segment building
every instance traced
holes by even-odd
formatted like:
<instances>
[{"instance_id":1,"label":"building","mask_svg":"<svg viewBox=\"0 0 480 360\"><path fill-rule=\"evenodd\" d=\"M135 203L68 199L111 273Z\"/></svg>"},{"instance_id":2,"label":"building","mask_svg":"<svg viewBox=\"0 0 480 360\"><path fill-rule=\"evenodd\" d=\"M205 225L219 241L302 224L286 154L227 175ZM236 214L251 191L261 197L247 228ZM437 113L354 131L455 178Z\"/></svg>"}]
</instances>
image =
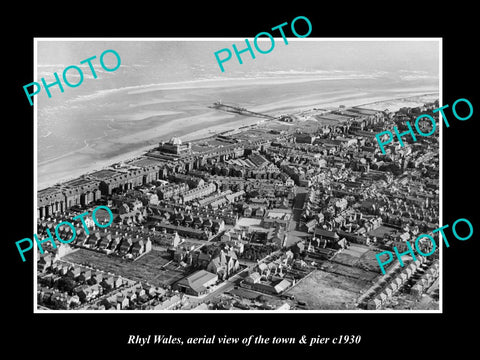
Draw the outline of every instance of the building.
<instances>
[{"instance_id":1,"label":"building","mask_svg":"<svg viewBox=\"0 0 480 360\"><path fill-rule=\"evenodd\" d=\"M183 203L185 203L200 198L207 196L211 194L217 190L215 184L213 183L209 183L190 190L185 192L181 196Z\"/></svg>"},{"instance_id":2,"label":"building","mask_svg":"<svg viewBox=\"0 0 480 360\"><path fill-rule=\"evenodd\" d=\"M313 144L314 140L315 142L316 137L310 134L305 133L301 133L296 135L295 138L296 143L300 143Z\"/></svg>"},{"instance_id":3,"label":"building","mask_svg":"<svg viewBox=\"0 0 480 360\"><path fill-rule=\"evenodd\" d=\"M218 275L209 272L205 270L200 270L178 281L174 286L174 288L186 294L195 296L199 296L207 293L209 287L215 284L218 280Z\"/></svg>"},{"instance_id":4,"label":"building","mask_svg":"<svg viewBox=\"0 0 480 360\"><path fill-rule=\"evenodd\" d=\"M206 270L210 272L218 275L220 279L227 279L239 270L240 265L236 255L234 251L232 250L225 253L222 249L213 256L211 260L207 266Z\"/></svg>"},{"instance_id":5,"label":"building","mask_svg":"<svg viewBox=\"0 0 480 360\"><path fill-rule=\"evenodd\" d=\"M195 229L197 228L175 225L163 222L157 222L155 226L160 229L164 229L170 233L176 233L181 236L186 237L197 239L207 240L212 233L201 229ZM156 217L151 217L154 218Z\"/></svg>"},{"instance_id":6,"label":"building","mask_svg":"<svg viewBox=\"0 0 480 360\"><path fill-rule=\"evenodd\" d=\"M160 186L156 188L156 192L158 196L161 200L169 199L176 196L189 190L188 184L184 183L180 183L176 184L177 183L173 184L167 184Z\"/></svg>"},{"instance_id":7,"label":"building","mask_svg":"<svg viewBox=\"0 0 480 360\"><path fill-rule=\"evenodd\" d=\"M142 185L147 184L159 178L159 166L150 166L143 168L134 168L104 169L88 175L91 178L100 181L99 186L102 195L112 195L112 193L126 191Z\"/></svg>"},{"instance_id":8,"label":"building","mask_svg":"<svg viewBox=\"0 0 480 360\"><path fill-rule=\"evenodd\" d=\"M182 183L186 184L189 188L193 188L204 185L205 181L200 177L189 175L179 173L175 173L168 176L168 180L173 182L176 183Z\"/></svg>"},{"instance_id":9,"label":"building","mask_svg":"<svg viewBox=\"0 0 480 360\"><path fill-rule=\"evenodd\" d=\"M183 154L187 153L191 151L191 143L183 144L181 140L182 139L180 139L176 137L172 137L169 142L161 142L159 145L158 149L160 152L177 155Z\"/></svg>"}]
</instances>

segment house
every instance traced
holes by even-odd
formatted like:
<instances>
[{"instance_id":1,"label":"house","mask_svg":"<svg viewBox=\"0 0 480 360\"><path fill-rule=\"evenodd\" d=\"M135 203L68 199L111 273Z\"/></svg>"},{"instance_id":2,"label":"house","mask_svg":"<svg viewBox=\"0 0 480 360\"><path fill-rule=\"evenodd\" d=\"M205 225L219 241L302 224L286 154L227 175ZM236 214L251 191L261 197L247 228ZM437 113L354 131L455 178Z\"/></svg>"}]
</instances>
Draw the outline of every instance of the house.
<instances>
[{"instance_id":1,"label":"house","mask_svg":"<svg viewBox=\"0 0 480 360\"><path fill-rule=\"evenodd\" d=\"M132 246L132 239L130 238L124 238L120 244L117 248L118 253L123 256L129 254Z\"/></svg>"},{"instance_id":2,"label":"house","mask_svg":"<svg viewBox=\"0 0 480 360\"><path fill-rule=\"evenodd\" d=\"M100 242L99 240L97 247L103 250L107 249L110 244L112 240L112 238L110 234L106 234L108 235L101 237Z\"/></svg>"},{"instance_id":3,"label":"house","mask_svg":"<svg viewBox=\"0 0 480 360\"><path fill-rule=\"evenodd\" d=\"M40 273L37 275L38 283L40 284L47 287L51 287L53 284L53 279L54 275L51 273L46 274L44 273Z\"/></svg>"},{"instance_id":4,"label":"house","mask_svg":"<svg viewBox=\"0 0 480 360\"><path fill-rule=\"evenodd\" d=\"M61 276L63 276L67 275L67 274L70 269L70 265L66 264L58 264L58 267L56 269L56 273Z\"/></svg>"},{"instance_id":5,"label":"house","mask_svg":"<svg viewBox=\"0 0 480 360\"><path fill-rule=\"evenodd\" d=\"M122 294L117 294L116 302L116 306L117 310L119 310L126 309L129 305L130 301L129 301L128 297Z\"/></svg>"},{"instance_id":6,"label":"house","mask_svg":"<svg viewBox=\"0 0 480 360\"><path fill-rule=\"evenodd\" d=\"M91 273L90 279L86 282L91 285L95 284L99 284L101 283L103 279L103 275L102 272L95 272Z\"/></svg>"},{"instance_id":7,"label":"house","mask_svg":"<svg viewBox=\"0 0 480 360\"><path fill-rule=\"evenodd\" d=\"M169 310L177 306L182 303L182 299L180 296L176 295L175 295L170 298L163 301L156 305L153 309L156 310Z\"/></svg>"},{"instance_id":8,"label":"house","mask_svg":"<svg viewBox=\"0 0 480 360\"><path fill-rule=\"evenodd\" d=\"M233 228L224 233L221 238L221 241L224 242L228 242L232 241L237 242L240 240L244 239L246 236L246 235L245 231L240 230Z\"/></svg>"},{"instance_id":9,"label":"house","mask_svg":"<svg viewBox=\"0 0 480 360\"><path fill-rule=\"evenodd\" d=\"M294 255L294 254L291 250L287 250L285 253L285 258L287 261L291 259L293 259Z\"/></svg>"},{"instance_id":10,"label":"house","mask_svg":"<svg viewBox=\"0 0 480 360\"><path fill-rule=\"evenodd\" d=\"M342 249L346 249L348 246L348 241L344 238L343 238L337 242L336 247Z\"/></svg>"},{"instance_id":11,"label":"house","mask_svg":"<svg viewBox=\"0 0 480 360\"><path fill-rule=\"evenodd\" d=\"M212 273L205 270L199 270L194 273L180 280L174 284L174 288L182 292L190 295L197 296L207 293L208 287L215 284L218 280L218 275Z\"/></svg>"},{"instance_id":12,"label":"house","mask_svg":"<svg viewBox=\"0 0 480 360\"><path fill-rule=\"evenodd\" d=\"M135 292L137 296L137 298L139 298L146 295L146 292L144 288L141 285L136 287Z\"/></svg>"},{"instance_id":13,"label":"house","mask_svg":"<svg viewBox=\"0 0 480 360\"><path fill-rule=\"evenodd\" d=\"M261 217L265 216L266 211L264 207L259 207L254 210L254 216L259 217Z\"/></svg>"},{"instance_id":14,"label":"house","mask_svg":"<svg viewBox=\"0 0 480 360\"><path fill-rule=\"evenodd\" d=\"M122 293L129 299L129 302L135 301L137 299L137 295L135 289L130 289Z\"/></svg>"},{"instance_id":15,"label":"house","mask_svg":"<svg viewBox=\"0 0 480 360\"><path fill-rule=\"evenodd\" d=\"M115 288L118 288L123 285L123 280L119 275L116 279L115 277L113 283Z\"/></svg>"},{"instance_id":16,"label":"house","mask_svg":"<svg viewBox=\"0 0 480 360\"><path fill-rule=\"evenodd\" d=\"M115 281L113 276L106 276L108 277L104 277L100 282L100 285L106 290L104 291L109 291L113 289L115 285Z\"/></svg>"},{"instance_id":17,"label":"house","mask_svg":"<svg viewBox=\"0 0 480 360\"><path fill-rule=\"evenodd\" d=\"M293 268L300 270L302 270L306 268L307 266L306 262L302 260L298 259L296 260L295 260L293 264Z\"/></svg>"},{"instance_id":18,"label":"house","mask_svg":"<svg viewBox=\"0 0 480 360\"><path fill-rule=\"evenodd\" d=\"M122 237L118 233L114 235L113 236L112 240L109 244L105 249L108 252L106 253L117 251L119 247L120 242L121 244Z\"/></svg>"},{"instance_id":19,"label":"house","mask_svg":"<svg viewBox=\"0 0 480 360\"><path fill-rule=\"evenodd\" d=\"M380 309L382 305L382 301L377 297L376 297L369 301L368 301L367 305L367 309L370 310L376 310Z\"/></svg>"},{"instance_id":20,"label":"house","mask_svg":"<svg viewBox=\"0 0 480 360\"><path fill-rule=\"evenodd\" d=\"M305 228L307 232L312 233L314 232L315 228L317 225L318 224L317 219L312 219L304 224Z\"/></svg>"},{"instance_id":21,"label":"house","mask_svg":"<svg viewBox=\"0 0 480 360\"><path fill-rule=\"evenodd\" d=\"M51 267L52 263L52 258L51 254L43 254L40 259L37 263L37 271L40 273L46 272L47 269Z\"/></svg>"},{"instance_id":22,"label":"house","mask_svg":"<svg viewBox=\"0 0 480 360\"><path fill-rule=\"evenodd\" d=\"M213 233L217 234L225 229L225 221L222 219L213 219L212 222L212 229Z\"/></svg>"},{"instance_id":23,"label":"house","mask_svg":"<svg viewBox=\"0 0 480 360\"><path fill-rule=\"evenodd\" d=\"M245 244L242 242L238 240L232 239L227 239L222 237L221 243L233 251L237 254L242 254L244 251Z\"/></svg>"},{"instance_id":24,"label":"house","mask_svg":"<svg viewBox=\"0 0 480 360\"><path fill-rule=\"evenodd\" d=\"M270 273L270 269L267 264L263 263L261 263L256 266L256 268L258 273L262 276L263 276L267 277Z\"/></svg>"},{"instance_id":25,"label":"house","mask_svg":"<svg viewBox=\"0 0 480 360\"><path fill-rule=\"evenodd\" d=\"M289 288L292 285L288 280L284 279L283 279L278 282L278 283L274 285L274 289L277 294L279 294L283 292Z\"/></svg>"},{"instance_id":26,"label":"house","mask_svg":"<svg viewBox=\"0 0 480 360\"><path fill-rule=\"evenodd\" d=\"M46 288L42 288L37 291L37 299L39 304L45 304L49 303L52 296L55 292L55 290Z\"/></svg>"},{"instance_id":27,"label":"house","mask_svg":"<svg viewBox=\"0 0 480 360\"><path fill-rule=\"evenodd\" d=\"M180 244L181 240L180 237L176 231L175 231L170 239L170 246L176 247Z\"/></svg>"},{"instance_id":28,"label":"house","mask_svg":"<svg viewBox=\"0 0 480 360\"><path fill-rule=\"evenodd\" d=\"M282 272L282 268L283 268L280 260L276 260L267 264L270 274L273 275L278 275L283 276Z\"/></svg>"},{"instance_id":29,"label":"house","mask_svg":"<svg viewBox=\"0 0 480 360\"><path fill-rule=\"evenodd\" d=\"M130 251L134 258L135 258L145 253L146 253L150 252L152 247L151 242L149 238L146 240L141 239L133 243L133 244Z\"/></svg>"},{"instance_id":30,"label":"house","mask_svg":"<svg viewBox=\"0 0 480 360\"><path fill-rule=\"evenodd\" d=\"M69 279L74 282L74 280L60 275L54 275L51 280L51 284L55 287L58 287L59 283L61 283L63 279Z\"/></svg>"},{"instance_id":31,"label":"house","mask_svg":"<svg viewBox=\"0 0 480 360\"><path fill-rule=\"evenodd\" d=\"M91 276L91 270L87 269L83 270L82 270L77 280L82 283L88 282L90 280Z\"/></svg>"},{"instance_id":32,"label":"house","mask_svg":"<svg viewBox=\"0 0 480 360\"><path fill-rule=\"evenodd\" d=\"M109 297L101 300L99 305L102 306L107 310L114 310L117 308L116 297L115 298L111 297Z\"/></svg>"},{"instance_id":33,"label":"house","mask_svg":"<svg viewBox=\"0 0 480 360\"><path fill-rule=\"evenodd\" d=\"M71 308L75 307L76 306L80 305L80 298L76 295L72 295L74 296L68 296L67 299L68 307Z\"/></svg>"},{"instance_id":34,"label":"house","mask_svg":"<svg viewBox=\"0 0 480 360\"><path fill-rule=\"evenodd\" d=\"M253 272L247 276L244 280L245 283L250 284L255 284L261 281L261 275L257 272Z\"/></svg>"},{"instance_id":35,"label":"house","mask_svg":"<svg viewBox=\"0 0 480 360\"><path fill-rule=\"evenodd\" d=\"M287 241L287 234L282 228L278 228L273 231L270 241L271 243L275 244L275 246L279 248L283 248L286 247Z\"/></svg>"},{"instance_id":36,"label":"house","mask_svg":"<svg viewBox=\"0 0 480 360\"><path fill-rule=\"evenodd\" d=\"M185 248L181 247L183 248L171 249L169 249L173 255L173 260L178 263L182 262L183 261L187 258L188 252Z\"/></svg>"},{"instance_id":37,"label":"house","mask_svg":"<svg viewBox=\"0 0 480 360\"><path fill-rule=\"evenodd\" d=\"M88 248L94 248L98 246L98 244L101 240L101 234L98 232L94 233L96 234L91 234L84 240L83 245L84 246Z\"/></svg>"},{"instance_id":38,"label":"house","mask_svg":"<svg viewBox=\"0 0 480 360\"><path fill-rule=\"evenodd\" d=\"M100 295L104 292L101 286L97 284L95 285L88 285L87 284L78 286L74 289L75 295L77 295L81 301L82 303L87 302Z\"/></svg>"},{"instance_id":39,"label":"house","mask_svg":"<svg viewBox=\"0 0 480 360\"><path fill-rule=\"evenodd\" d=\"M73 267L69 269L66 275L71 278L74 279L78 279L81 274L81 268L77 267Z\"/></svg>"},{"instance_id":40,"label":"house","mask_svg":"<svg viewBox=\"0 0 480 360\"><path fill-rule=\"evenodd\" d=\"M167 291L161 288L158 288L149 284L142 284L142 286L148 296L152 297L158 294L159 296L163 296L165 293Z\"/></svg>"},{"instance_id":41,"label":"house","mask_svg":"<svg viewBox=\"0 0 480 360\"><path fill-rule=\"evenodd\" d=\"M198 268L206 268L210 262L210 255L202 252L194 252L192 255L192 265Z\"/></svg>"},{"instance_id":42,"label":"house","mask_svg":"<svg viewBox=\"0 0 480 360\"><path fill-rule=\"evenodd\" d=\"M213 255L211 260L207 266L206 270L210 272L218 275L220 279L224 279L228 278L239 270L239 263L235 252L231 250L226 253L222 250L220 250Z\"/></svg>"},{"instance_id":43,"label":"house","mask_svg":"<svg viewBox=\"0 0 480 360\"><path fill-rule=\"evenodd\" d=\"M290 308L290 305L286 302L282 304L277 306L275 309L276 310L290 310L291 306Z\"/></svg>"},{"instance_id":44,"label":"house","mask_svg":"<svg viewBox=\"0 0 480 360\"><path fill-rule=\"evenodd\" d=\"M302 241L298 241L298 242L294 244L294 245L290 247L290 250L295 254L303 253L305 250L305 245Z\"/></svg>"},{"instance_id":45,"label":"house","mask_svg":"<svg viewBox=\"0 0 480 360\"><path fill-rule=\"evenodd\" d=\"M292 283L285 279L280 279L273 281L261 281L261 276L258 272L254 272L244 279L241 284L244 287L256 290L257 291L266 293L271 294L279 294L283 292L289 288Z\"/></svg>"},{"instance_id":46,"label":"house","mask_svg":"<svg viewBox=\"0 0 480 360\"><path fill-rule=\"evenodd\" d=\"M336 242L341 239L340 238L338 234L334 231L325 230L317 227L314 231L314 237L318 238L322 240L326 240L329 242Z\"/></svg>"}]
</instances>

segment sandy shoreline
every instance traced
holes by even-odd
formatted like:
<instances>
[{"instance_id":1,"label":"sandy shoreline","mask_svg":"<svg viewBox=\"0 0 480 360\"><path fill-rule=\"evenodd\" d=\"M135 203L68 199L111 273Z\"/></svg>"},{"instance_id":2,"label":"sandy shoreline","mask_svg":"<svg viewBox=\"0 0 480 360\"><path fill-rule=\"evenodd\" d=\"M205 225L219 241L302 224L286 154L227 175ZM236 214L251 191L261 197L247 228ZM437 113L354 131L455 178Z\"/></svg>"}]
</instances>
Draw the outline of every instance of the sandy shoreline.
<instances>
[{"instance_id":1,"label":"sandy shoreline","mask_svg":"<svg viewBox=\"0 0 480 360\"><path fill-rule=\"evenodd\" d=\"M142 155L148 150L153 148L161 139L165 140L173 136L178 136L184 141L192 141L211 136L216 132L238 129L240 127L254 124L260 120L259 118L241 116L211 109L204 109L197 115L192 116L193 112L187 113L177 119L168 121L152 128L143 130L117 138L107 139L98 143L92 144L83 148L43 162L36 167L36 175L37 191L78 177L84 174L99 170L115 163L135 158ZM338 107L339 105L368 107L369 104L421 95L434 92L426 89L401 89L382 94L359 92L346 92L329 95L316 96L315 94L302 96L246 108L250 110L276 115L283 113L295 113L315 107L330 108ZM75 164L74 170L71 165Z\"/></svg>"}]
</instances>

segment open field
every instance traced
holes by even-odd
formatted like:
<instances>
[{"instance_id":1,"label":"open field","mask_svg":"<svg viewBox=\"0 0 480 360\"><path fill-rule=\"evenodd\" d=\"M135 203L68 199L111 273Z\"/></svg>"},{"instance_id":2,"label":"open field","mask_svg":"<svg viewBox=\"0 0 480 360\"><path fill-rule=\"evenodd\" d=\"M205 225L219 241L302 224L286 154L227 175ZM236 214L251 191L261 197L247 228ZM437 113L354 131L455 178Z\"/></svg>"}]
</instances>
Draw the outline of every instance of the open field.
<instances>
[{"instance_id":1,"label":"open field","mask_svg":"<svg viewBox=\"0 0 480 360\"><path fill-rule=\"evenodd\" d=\"M356 279L340 275L333 274L320 270L314 270L311 274L294 287L286 292L285 294L294 295L296 300L302 302L306 302L306 308L310 310L356 310L355 303L361 291L368 287L367 283Z\"/></svg>"},{"instance_id":2,"label":"open field","mask_svg":"<svg viewBox=\"0 0 480 360\"><path fill-rule=\"evenodd\" d=\"M364 283L365 286L370 286L379 275L377 273L350 266L340 264L334 262L326 261L321 265L320 269L331 273L336 274L355 279Z\"/></svg>"},{"instance_id":3,"label":"open field","mask_svg":"<svg viewBox=\"0 0 480 360\"><path fill-rule=\"evenodd\" d=\"M332 258L332 262L354 267L378 274L380 270L376 257L377 251L372 250L367 246L356 244L351 244L348 249L343 250Z\"/></svg>"},{"instance_id":4,"label":"open field","mask_svg":"<svg viewBox=\"0 0 480 360\"><path fill-rule=\"evenodd\" d=\"M344 250L336 255L332 260L323 262L319 270L315 270L298 284L285 293L294 295L297 301L306 302L306 309L317 310L349 310L356 309L355 303L360 294L372 285L375 280L379 275L378 265L375 256L375 252L371 250L366 246L356 244L352 244L349 248Z\"/></svg>"},{"instance_id":5,"label":"open field","mask_svg":"<svg viewBox=\"0 0 480 360\"><path fill-rule=\"evenodd\" d=\"M79 264L88 265L105 272L110 272L135 281L147 282L155 286L162 286L171 284L185 276L182 271L170 269L167 271L161 269L162 266L169 262L166 253L155 250L153 250L136 261L125 260L117 257L110 256L94 251L86 249L81 249L63 257L62 260Z\"/></svg>"},{"instance_id":6,"label":"open field","mask_svg":"<svg viewBox=\"0 0 480 360\"><path fill-rule=\"evenodd\" d=\"M396 229L387 226L381 225L381 226L374 230L369 231L368 234L368 235L373 237L374 236L380 239L384 237L385 235L396 231Z\"/></svg>"},{"instance_id":7,"label":"open field","mask_svg":"<svg viewBox=\"0 0 480 360\"><path fill-rule=\"evenodd\" d=\"M355 266L357 267L365 270L374 272L379 273L381 272L378 262L375 256L379 252L375 250L369 250L363 254L358 261Z\"/></svg>"}]
</instances>

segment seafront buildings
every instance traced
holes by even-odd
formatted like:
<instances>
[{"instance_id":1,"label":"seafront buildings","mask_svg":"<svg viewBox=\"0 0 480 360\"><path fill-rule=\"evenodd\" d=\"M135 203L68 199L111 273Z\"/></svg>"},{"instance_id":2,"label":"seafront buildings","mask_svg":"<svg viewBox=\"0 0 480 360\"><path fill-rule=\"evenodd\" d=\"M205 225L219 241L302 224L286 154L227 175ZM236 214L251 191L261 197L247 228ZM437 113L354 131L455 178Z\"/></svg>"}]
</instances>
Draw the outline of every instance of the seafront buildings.
<instances>
[{"instance_id":1,"label":"seafront buildings","mask_svg":"<svg viewBox=\"0 0 480 360\"><path fill-rule=\"evenodd\" d=\"M89 235L79 227L75 241L39 255L37 265L37 303L41 309L123 310L141 309L146 310L304 309L315 310L407 309L420 307L417 300L426 292L435 306L439 269L438 252L427 258L405 259L406 267L390 264L385 275L381 275L375 254L395 246L399 249L419 234L438 228L439 210L439 132L402 147L393 144L382 155L374 135L394 125L401 130L404 122L438 106L438 101L393 111L341 106L335 110L312 109L188 143L176 138L160 143L141 157L84 175L79 178L38 191L37 214L39 239L60 222L101 204L108 206L114 213L114 223L108 229L99 229L87 219ZM70 228L60 230L61 236L68 240ZM429 243L421 244L428 253Z\"/></svg>"}]
</instances>

